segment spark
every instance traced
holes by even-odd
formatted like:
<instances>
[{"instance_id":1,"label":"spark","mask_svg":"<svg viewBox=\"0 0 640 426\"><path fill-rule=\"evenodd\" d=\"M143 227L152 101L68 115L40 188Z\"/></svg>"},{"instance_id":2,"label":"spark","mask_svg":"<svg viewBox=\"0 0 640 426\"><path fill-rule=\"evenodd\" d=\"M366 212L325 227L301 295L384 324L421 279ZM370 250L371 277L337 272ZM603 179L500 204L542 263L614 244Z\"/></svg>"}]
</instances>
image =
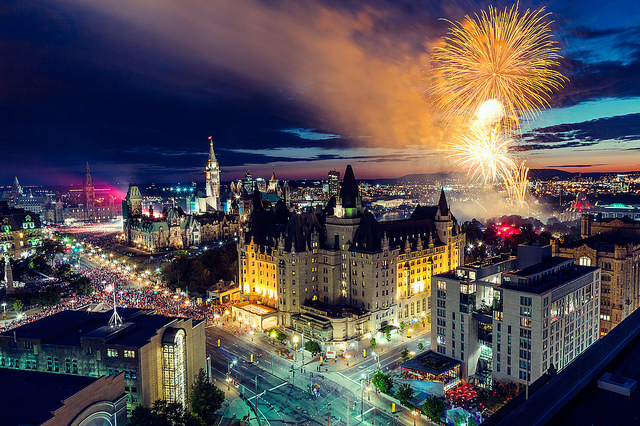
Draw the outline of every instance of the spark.
<instances>
[{"instance_id":1,"label":"spark","mask_svg":"<svg viewBox=\"0 0 640 426\"><path fill-rule=\"evenodd\" d=\"M457 114L468 116L474 113L478 106L491 99L498 99L505 108L505 124L508 129L519 129L520 118L533 118L541 108L548 107L551 93L561 87L566 78L554 68L558 66L561 57L558 52L557 42L551 39L549 15L543 9L519 13L517 4L501 11L489 5L489 10L474 15L475 19L467 15L462 22L450 22L452 26L441 44L435 47L433 64L436 81L434 89L438 99L438 107L450 117Z\"/></svg>"},{"instance_id":2,"label":"spark","mask_svg":"<svg viewBox=\"0 0 640 426\"><path fill-rule=\"evenodd\" d=\"M476 124L472 127L469 135L455 137L457 142L444 147L450 154L449 156L473 178L482 180L485 184L499 181L502 176L509 174L511 170L517 167L510 157L509 149L513 141L506 133L500 131L498 126L489 127Z\"/></svg>"}]
</instances>

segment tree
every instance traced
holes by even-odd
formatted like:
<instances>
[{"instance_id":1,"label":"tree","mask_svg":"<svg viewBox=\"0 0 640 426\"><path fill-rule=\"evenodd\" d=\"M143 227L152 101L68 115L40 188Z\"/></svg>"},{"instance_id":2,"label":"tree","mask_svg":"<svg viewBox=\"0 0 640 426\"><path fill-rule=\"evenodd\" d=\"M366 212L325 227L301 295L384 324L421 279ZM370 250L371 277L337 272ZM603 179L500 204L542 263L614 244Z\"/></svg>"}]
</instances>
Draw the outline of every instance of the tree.
<instances>
[{"instance_id":1,"label":"tree","mask_svg":"<svg viewBox=\"0 0 640 426\"><path fill-rule=\"evenodd\" d=\"M305 342L304 348L308 351L315 355L316 354L321 352L321 350L320 345L315 341L309 340Z\"/></svg>"},{"instance_id":2,"label":"tree","mask_svg":"<svg viewBox=\"0 0 640 426\"><path fill-rule=\"evenodd\" d=\"M176 402L170 403L164 400L156 400L151 408L140 406L136 407L133 411L130 419L129 424L137 426L204 426L205 424L202 419L192 413L185 410L180 403Z\"/></svg>"},{"instance_id":3,"label":"tree","mask_svg":"<svg viewBox=\"0 0 640 426\"><path fill-rule=\"evenodd\" d=\"M410 356L409 352L407 348L405 348L401 353L401 355L403 362L407 362L410 358Z\"/></svg>"},{"instance_id":4,"label":"tree","mask_svg":"<svg viewBox=\"0 0 640 426\"><path fill-rule=\"evenodd\" d=\"M215 416L215 412L221 408L225 398L224 392L209 381L209 378L201 367L191 387L191 391L190 400L192 413L200 418L207 424L213 423Z\"/></svg>"},{"instance_id":5,"label":"tree","mask_svg":"<svg viewBox=\"0 0 640 426\"><path fill-rule=\"evenodd\" d=\"M370 346L372 350L375 350L375 348L377 344L377 342L375 338L371 338L370 341Z\"/></svg>"},{"instance_id":6,"label":"tree","mask_svg":"<svg viewBox=\"0 0 640 426\"><path fill-rule=\"evenodd\" d=\"M413 397L413 390L410 385L406 384L402 384L398 389L396 392L396 396L402 404L409 407L410 406L410 402Z\"/></svg>"},{"instance_id":7,"label":"tree","mask_svg":"<svg viewBox=\"0 0 640 426\"><path fill-rule=\"evenodd\" d=\"M42 244L36 248L36 256L45 258L47 263L52 261L54 256L58 253L62 253L64 249L64 245L60 242L56 240L48 239L43 239Z\"/></svg>"},{"instance_id":8,"label":"tree","mask_svg":"<svg viewBox=\"0 0 640 426\"><path fill-rule=\"evenodd\" d=\"M10 309L12 309L17 312L21 311L24 305L21 299L13 299L10 303Z\"/></svg>"},{"instance_id":9,"label":"tree","mask_svg":"<svg viewBox=\"0 0 640 426\"><path fill-rule=\"evenodd\" d=\"M441 418L445 416L446 412L446 408L444 402L439 398L435 396L428 396L423 404L422 409L425 415L435 422L440 422Z\"/></svg>"},{"instance_id":10,"label":"tree","mask_svg":"<svg viewBox=\"0 0 640 426\"><path fill-rule=\"evenodd\" d=\"M70 281L70 285L74 293L78 295L88 295L94 293L95 289L89 278L85 276L75 274Z\"/></svg>"},{"instance_id":11,"label":"tree","mask_svg":"<svg viewBox=\"0 0 640 426\"><path fill-rule=\"evenodd\" d=\"M384 393L389 394L391 390L393 385L393 381L390 374L385 374L378 370L373 376L372 381L375 387Z\"/></svg>"},{"instance_id":12,"label":"tree","mask_svg":"<svg viewBox=\"0 0 640 426\"><path fill-rule=\"evenodd\" d=\"M384 331L386 340L389 342L391 341L391 330L389 326L387 326Z\"/></svg>"},{"instance_id":13,"label":"tree","mask_svg":"<svg viewBox=\"0 0 640 426\"><path fill-rule=\"evenodd\" d=\"M425 348L424 349L424 345L421 341L420 344L419 342L417 348L419 352L423 352Z\"/></svg>"},{"instance_id":14,"label":"tree","mask_svg":"<svg viewBox=\"0 0 640 426\"><path fill-rule=\"evenodd\" d=\"M477 424L474 418L475 417L470 416L467 420L467 426L477 426Z\"/></svg>"},{"instance_id":15,"label":"tree","mask_svg":"<svg viewBox=\"0 0 640 426\"><path fill-rule=\"evenodd\" d=\"M402 321L399 325L400 334L403 335L406 328L406 324L403 322Z\"/></svg>"}]
</instances>

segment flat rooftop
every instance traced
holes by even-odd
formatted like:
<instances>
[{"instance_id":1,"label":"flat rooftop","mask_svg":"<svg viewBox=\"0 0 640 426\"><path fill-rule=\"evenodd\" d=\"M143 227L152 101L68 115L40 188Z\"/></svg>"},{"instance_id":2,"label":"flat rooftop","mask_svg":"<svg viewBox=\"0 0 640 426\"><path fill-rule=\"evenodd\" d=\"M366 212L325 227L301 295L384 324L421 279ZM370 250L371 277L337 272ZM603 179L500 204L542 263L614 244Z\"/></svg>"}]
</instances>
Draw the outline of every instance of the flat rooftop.
<instances>
[{"instance_id":1,"label":"flat rooftop","mask_svg":"<svg viewBox=\"0 0 640 426\"><path fill-rule=\"evenodd\" d=\"M0 393L3 401L2 406L1 423L5 425L38 425L52 418L52 412L63 406L63 401L95 382L98 378L86 377L0 368Z\"/></svg>"},{"instance_id":2,"label":"flat rooftop","mask_svg":"<svg viewBox=\"0 0 640 426\"><path fill-rule=\"evenodd\" d=\"M268 306L250 303L248 304L237 307L241 309L254 314L262 316L263 315L270 315L278 311Z\"/></svg>"},{"instance_id":3,"label":"flat rooftop","mask_svg":"<svg viewBox=\"0 0 640 426\"><path fill-rule=\"evenodd\" d=\"M514 290L535 294L542 294L552 289L563 285L580 277L591 273L599 268L596 267L592 267L576 265L576 266L568 268L562 273L555 275L546 275L541 282L527 286L523 286L516 284L512 284L503 282L496 287L498 288Z\"/></svg>"},{"instance_id":4,"label":"flat rooftop","mask_svg":"<svg viewBox=\"0 0 640 426\"><path fill-rule=\"evenodd\" d=\"M401 369L415 371L437 375L442 374L456 367L460 362L456 360L429 350L418 355L412 359L401 364Z\"/></svg>"}]
</instances>

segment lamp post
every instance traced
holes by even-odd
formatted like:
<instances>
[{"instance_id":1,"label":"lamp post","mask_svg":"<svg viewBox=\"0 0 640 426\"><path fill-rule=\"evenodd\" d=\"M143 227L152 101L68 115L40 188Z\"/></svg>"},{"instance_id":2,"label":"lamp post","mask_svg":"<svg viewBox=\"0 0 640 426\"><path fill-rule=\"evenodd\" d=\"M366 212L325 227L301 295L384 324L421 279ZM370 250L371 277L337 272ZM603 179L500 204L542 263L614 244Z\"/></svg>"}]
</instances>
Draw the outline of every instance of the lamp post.
<instances>
[{"instance_id":1,"label":"lamp post","mask_svg":"<svg viewBox=\"0 0 640 426\"><path fill-rule=\"evenodd\" d=\"M252 343L253 341L254 329L253 331L253 328L250 332L251 338Z\"/></svg>"},{"instance_id":2,"label":"lamp post","mask_svg":"<svg viewBox=\"0 0 640 426\"><path fill-rule=\"evenodd\" d=\"M302 364L304 364L304 332L302 332L301 335L302 341L301 339L301 344L302 360Z\"/></svg>"},{"instance_id":3,"label":"lamp post","mask_svg":"<svg viewBox=\"0 0 640 426\"><path fill-rule=\"evenodd\" d=\"M3 302L2 304L3 310L3 317L6 316L6 309L7 303Z\"/></svg>"},{"instance_id":4,"label":"lamp post","mask_svg":"<svg viewBox=\"0 0 640 426\"><path fill-rule=\"evenodd\" d=\"M297 347L298 337L296 336L293 337L294 347L294 363L297 359Z\"/></svg>"}]
</instances>

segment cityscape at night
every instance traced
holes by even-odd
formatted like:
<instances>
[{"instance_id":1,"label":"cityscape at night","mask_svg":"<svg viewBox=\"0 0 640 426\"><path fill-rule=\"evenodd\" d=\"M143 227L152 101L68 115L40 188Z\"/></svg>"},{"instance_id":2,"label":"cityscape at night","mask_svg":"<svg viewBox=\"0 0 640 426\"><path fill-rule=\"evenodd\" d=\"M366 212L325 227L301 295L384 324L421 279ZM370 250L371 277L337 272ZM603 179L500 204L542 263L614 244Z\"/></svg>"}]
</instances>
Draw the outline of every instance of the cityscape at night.
<instances>
[{"instance_id":1,"label":"cityscape at night","mask_svg":"<svg viewBox=\"0 0 640 426\"><path fill-rule=\"evenodd\" d=\"M610 425L638 423L640 368L640 7L632 2L518 2L214 0L109 2L64 0L1 1L2 64L0 68L0 159L0 386L5 399L1 424L98 426L323 425Z\"/></svg>"}]
</instances>

